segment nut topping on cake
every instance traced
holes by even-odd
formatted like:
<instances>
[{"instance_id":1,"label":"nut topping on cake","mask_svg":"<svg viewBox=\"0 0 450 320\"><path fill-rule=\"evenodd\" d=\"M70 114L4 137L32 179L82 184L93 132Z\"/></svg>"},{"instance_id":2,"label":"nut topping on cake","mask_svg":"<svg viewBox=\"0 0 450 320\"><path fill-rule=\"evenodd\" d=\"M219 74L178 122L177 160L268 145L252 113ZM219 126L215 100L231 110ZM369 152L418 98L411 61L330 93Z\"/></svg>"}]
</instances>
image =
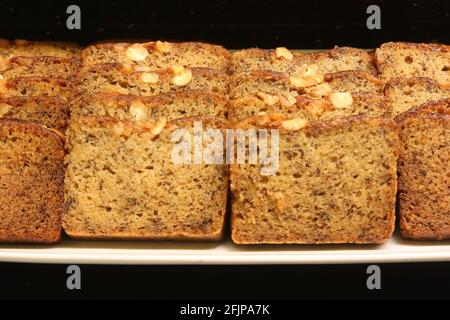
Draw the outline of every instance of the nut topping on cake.
<instances>
[{"instance_id":1,"label":"nut topping on cake","mask_svg":"<svg viewBox=\"0 0 450 320\"><path fill-rule=\"evenodd\" d=\"M348 92L335 92L337 93L333 93L328 97L331 103L337 108L346 108L351 106L353 102L353 100L352 95Z\"/></svg>"},{"instance_id":2,"label":"nut topping on cake","mask_svg":"<svg viewBox=\"0 0 450 320\"><path fill-rule=\"evenodd\" d=\"M126 49L126 56L132 60L135 61L143 61L147 57L148 53L147 49L141 44L137 43L130 46Z\"/></svg>"},{"instance_id":3,"label":"nut topping on cake","mask_svg":"<svg viewBox=\"0 0 450 320\"><path fill-rule=\"evenodd\" d=\"M300 118L296 118L298 119L294 119L286 120L282 121L282 127L287 130L293 130L291 131L299 130L306 127L308 125L308 121L306 119Z\"/></svg>"},{"instance_id":4,"label":"nut topping on cake","mask_svg":"<svg viewBox=\"0 0 450 320\"><path fill-rule=\"evenodd\" d=\"M287 48L283 47L279 47L275 49L275 54L278 59L282 59L291 60L293 59L293 55Z\"/></svg>"},{"instance_id":5,"label":"nut topping on cake","mask_svg":"<svg viewBox=\"0 0 450 320\"><path fill-rule=\"evenodd\" d=\"M192 79L192 75L191 71L179 66L173 66L172 69L174 76L172 80L173 83L178 86L183 86L188 84Z\"/></svg>"}]
</instances>

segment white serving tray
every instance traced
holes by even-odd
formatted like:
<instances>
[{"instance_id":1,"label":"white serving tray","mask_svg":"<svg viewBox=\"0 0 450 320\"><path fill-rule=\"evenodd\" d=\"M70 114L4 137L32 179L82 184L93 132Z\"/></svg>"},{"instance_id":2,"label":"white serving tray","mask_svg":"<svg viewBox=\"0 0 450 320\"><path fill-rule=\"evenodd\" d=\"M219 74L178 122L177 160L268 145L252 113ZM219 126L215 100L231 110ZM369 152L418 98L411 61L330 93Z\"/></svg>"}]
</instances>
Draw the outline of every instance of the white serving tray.
<instances>
[{"instance_id":1,"label":"white serving tray","mask_svg":"<svg viewBox=\"0 0 450 320\"><path fill-rule=\"evenodd\" d=\"M395 235L391 240L382 245L311 245L237 246L229 241L217 243L150 242L104 241L77 241L65 239L60 244L52 246L10 245L0 245L0 262L50 263L73 264L141 264L154 265L159 264L182 265L235 264L316 264L391 263L445 261L450 261L450 241L442 242L421 242L404 240Z\"/></svg>"}]
</instances>

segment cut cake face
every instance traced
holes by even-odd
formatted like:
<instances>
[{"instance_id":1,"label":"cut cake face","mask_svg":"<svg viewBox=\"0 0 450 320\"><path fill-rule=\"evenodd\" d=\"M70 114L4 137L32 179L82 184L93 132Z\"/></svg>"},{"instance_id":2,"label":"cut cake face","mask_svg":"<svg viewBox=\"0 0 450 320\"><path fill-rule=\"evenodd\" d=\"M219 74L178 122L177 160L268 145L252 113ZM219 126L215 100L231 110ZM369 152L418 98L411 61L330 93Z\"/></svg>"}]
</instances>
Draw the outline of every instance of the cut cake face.
<instances>
[{"instance_id":1,"label":"cut cake face","mask_svg":"<svg viewBox=\"0 0 450 320\"><path fill-rule=\"evenodd\" d=\"M55 243L60 239L61 229L61 216L63 208L64 150L64 144L61 138L53 132L37 125L20 121L8 120L0 120L0 242L41 243Z\"/></svg>"},{"instance_id":2,"label":"cut cake face","mask_svg":"<svg viewBox=\"0 0 450 320\"><path fill-rule=\"evenodd\" d=\"M173 134L194 134L196 120L201 121L204 131L208 128L221 130L227 127L222 120L202 118L186 118L170 122L160 119L155 122L139 123L108 118L89 117L76 119L71 123L67 132L69 154L67 160L68 164L65 181L67 210L63 219L63 227L67 234L74 237L89 238L154 239L187 239L216 240L222 237L225 216L228 187L228 166L224 164L201 164L177 162L173 150L180 136L174 140ZM187 152L191 155L191 147Z\"/></svg>"},{"instance_id":3,"label":"cut cake face","mask_svg":"<svg viewBox=\"0 0 450 320\"><path fill-rule=\"evenodd\" d=\"M396 126L393 121L385 118L366 118L354 117L338 120L308 123L301 119L280 120L269 115L248 118L239 123L237 127L272 128L279 128L279 171L273 175L262 175L260 164L233 165L231 169L231 184L233 193L232 212L232 239L236 244L335 243L381 243L389 239L394 229L394 217L397 183L397 159L398 137Z\"/></svg>"}]
</instances>

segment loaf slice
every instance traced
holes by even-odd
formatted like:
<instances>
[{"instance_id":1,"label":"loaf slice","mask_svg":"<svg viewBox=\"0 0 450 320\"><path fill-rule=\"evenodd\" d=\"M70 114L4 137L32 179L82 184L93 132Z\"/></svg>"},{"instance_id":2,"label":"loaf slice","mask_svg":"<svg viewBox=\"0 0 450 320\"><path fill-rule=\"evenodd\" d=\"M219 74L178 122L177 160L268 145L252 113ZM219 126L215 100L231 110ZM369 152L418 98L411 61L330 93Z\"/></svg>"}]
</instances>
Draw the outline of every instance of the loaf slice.
<instances>
[{"instance_id":1,"label":"loaf slice","mask_svg":"<svg viewBox=\"0 0 450 320\"><path fill-rule=\"evenodd\" d=\"M142 65L149 67L153 69L160 68L169 68L174 65L186 67L200 67L211 68L223 71L229 70L230 54L226 49L221 46L196 42L168 43L170 42L155 41L157 42L137 43L102 43L89 46L83 50L82 59L84 65L92 65L102 63L118 63Z\"/></svg>"},{"instance_id":2,"label":"loaf slice","mask_svg":"<svg viewBox=\"0 0 450 320\"><path fill-rule=\"evenodd\" d=\"M400 128L401 150L399 160L399 203L400 229L403 237L420 240L441 240L450 238L450 170L449 166L450 160L450 99L428 103L408 111L395 118Z\"/></svg>"},{"instance_id":3,"label":"loaf slice","mask_svg":"<svg viewBox=\"0 0 450 320\"><path fill-rule=\"evenodd\" d=\"M237 51L232 54L231 63L231 69L233 73L237 73L260 70L279 72L291 74L295 72L299 66L309 61L310 56L306 54L299 54L292 52L285 48L281 47L274 49L265 49L253 48Z\"/></svg>"},{"instance_id":4,"label":"loaf slice","mask_svg":"<svg viewBox=\"0 0 450 320\"><path fill-rule=\"evenodd\" d=\"M377 74L373 58L367 51L359 49L347 47L336 47L332 49L305 54L296 54L289 51L285 48L279 48L272 50L252 49L248 49L235 52L232 56L232 71L236 73L261 70L280 72L291 74L295 74L301 69L313 65L317 67L317 71L323 75L329 73L351 70L358 70L367 72L373 74Z\"/></svg>"},{"instance_id":5,"label":"loaf slice","mask_svg":"<svg viewBox=\"0 0 450 320\"><path fill-rule=\"evenodd\" d=\"M226 96L200 91L191 91L170 93L147 97L103 93L82 96L71 104L71 117L98 116L107 116L123 120L148 121L152 119L163 118L170 120L186 117L206 115L218 118L225 119L228 106L228 100Z\"/></svg>"},{"instance_id":6,"label":"loaf slice","mask_svg":"<svg viewBox=\"0 0 450 320\"><path fill-rule=\"evenodd\" d=\"M81 46L75 43L68 42L46 41L37 41L19 40L15 40L9 41L4 39L0 39L0 56L6 57L17 56L50 56L61 57L65 58L72 57L76 54L81 52Z\"/></svg>"},{"instance_id":7,"label":"loaf slice","mask_svg":"<svg viewBox=\"0 0 450 320\"><path fill-rule=\"evenodd\" d=\"M282 113L290 117L299 118L304 118L308 120L319 120L334 119L357 115L378 116L391 117L391 107L383 95L366 93L336 92L322 98L315 98L305 95L300 95L291 101L281 95L271 95L260 93L239 98L232 101L228 113L228 119L232 122L236 122L245 118L263 113Z\"/></svg>"},{"instance_id":8,"label":"loaf slice","mask_svg":"<svg viewBox=\"0 0 450 320\"><path fill-rule=\"evenodd\" d=\"M67 132L69 154L67 158L68 165L65 180L66 196L65 200L67 209L63 218L63 227L67 234L74 237L87 238L171 239L215 240L222 237L225 216L228 185L228 166L213 164L178 164L171 154L178 154L175 147L185 137L191 137L196 121L201 122L203 129L218 129L220 133L227 126L224 121L210 118L186 118L166 123L163 118L153 123L123 121L111 118L89 117L75 119L69 125ZM209 146L209 142L203 141L203 147Z\"/></svg>"},{"instance_id":9,"label":"loaf slice","mask_svg":"<svg viewBox=\"0 0 450 320\"><path fill-rule=\"evenodd\" d=\"M35 124L3 119L0 123L0 242L15 242L54 243L60 239L61 229L61 215L63 207L64 147L63 141L53 132Z\"/></svg>"},{"instance_id":10,"label":"loaf slice","mask_svg":"<svg viewBox=\"0 0 450 320\"><path fill-rule=\"evenodd\" d=\"M398 132L394 121L386 118L352 117L338 120L307 123L302 119L284 120L276 115L266 115L248 118L236 126L242 129L278 129L279 137L279 166L276 174L263 175L261 161L256 164L236 164L231 166L231 187L233 192L232 213L232 239L236 244L330 243L381 243L389 239L394 229L397 174ZM269 136L276 133L268 131Z\"/></svg>"},{"instance_id":11,"label":"loaf slice","mask_svg":"<svg viewBox=\"0 0 450 320\"><path fill-rule=\"evenodd\" d=\"M417 43L395 42L389 42L382 45L376 51L376 64L382 80L387 81L397 77L427 77L435 80L442 84L450 84L450 46L446 45Z\"/></svg>"},{"instance_id":12,"label":"loaf slice","mask_svg":"<svg viewBox=\"0 0 450 320\"><path fill-rule=\"evenodd\" d=\"M74 95L75 87L73 81L58 78L48 77L18 77L7 81L0 79L0 98L8 98L18 96L22 97L25 96L58 96L66 99Z\"/></svg>"},{"instance_id":13,"label":"loaf slice","mask_svg":"<svg viewBox=\"0 0 450 320\"><path fill-rule=\"evenodd\" d=\"M50 77L54 77L68 79L72 79L78 71L79 66L76 59L70 58L64 58L47 56L29 57L17 56L8 59L4 67L3 71L0 72L4 79L7 80L17 77L29 76Z\"/></svg>"},{"instance_id":14,"label":"loaf slice","mask_svg":"<svg viewBox=\"0 0 450 320\"><path fill-rule=\"evenodd\" d=\"M227 94L229 86L229 78L226 73L212 69L206 68L194 68L186 69L182 67L174 67L167 69L163 69L151 70L147 68L131 67L127 65L111 63L113 64L100 64L84 68L79 72L78 89L79 94L90 94L102 92L148 96L162 93L183 91L190 90L200 90L220 94Z\"/></svg>"},{"instance_id":15,"label":"loaf slice","mask_svg":"<svg viewBox=\"0 0 450 320\"><path fill-rule=\"evenodd\" d=\"M384 91L385 95L391 104L394 117L408 110L430 101L434 101L446 98L450 98L450 86L445 86L441 85L436 81L429 78L419 77L413 77L409 78L405 77L398 77L400 78L395 78L386 83Z\"/></svg>"}]
</instances>

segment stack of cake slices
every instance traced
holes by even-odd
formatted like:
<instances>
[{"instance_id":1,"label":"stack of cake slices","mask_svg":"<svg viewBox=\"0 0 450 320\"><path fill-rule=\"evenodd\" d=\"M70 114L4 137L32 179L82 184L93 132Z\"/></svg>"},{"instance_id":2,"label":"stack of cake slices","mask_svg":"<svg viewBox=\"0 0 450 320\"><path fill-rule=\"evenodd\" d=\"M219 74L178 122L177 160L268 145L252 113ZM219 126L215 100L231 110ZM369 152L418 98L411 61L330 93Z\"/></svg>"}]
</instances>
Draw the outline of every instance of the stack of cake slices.
<instances>
[{"instance_id":1,"label":"stack of cake slices","mask_svg":"<svg viewBox=\"0 0 450 320\"><path fill-rule=\"evenodd\" d=\"M61 217L63 209L64 150L63 134L68 120L68 101L72 98L74 91L74 81L77 71L78 65L76 56L80 49L76 44L55 42L11 41L2 40L0 47L0 200L0 242L11 242L55 243L61 238Z\"/></svg>"},{"instance_id":2,"label":"stack of cake slices","mask_svg":"<svg viewBox=\"0 0 450 320\"><path fill-rule=\"evenodd\" d=\"M399 215L401 233L405 238L437 240L450 238L450 124L450 46L437 44L387 43L373 51L344 47L304 54L282 47L271 49L247 49L231 52L220 46L196 42L99 43L82 48L72 43L0 40L0 242L53 243L59 241L62 229L70 237L87 239L222 240L227 220L231 225L231 238L236 244L335 243L377 244L388 240L394 232L396 207Z\"/></svg>"},{"instance_id":3,"label":"stack of cake slices","mask_svg":"<svg viewBox=\"0 0 450 320\"><path fill-rule=\"evenodd\" d=\"M391 118L391 107L383 95L384 82L378 78L373 53L353 48L338 48L310 54L297 54L285 48L278 48L274 50L245 50L234 53L231 67L234 72L231 82L229 118L240 129L270 130L270 135L277 134L279 141L279 167L277 173L268 175L262 170L262 164L236 164L231 166L231 184L233 193L232 212L232 240L240 244L283 243L380 243L389 239L394 229L397 180L398 135L395 123ZM252 148L248 142L247 149Z\"/></svg>"},{"instance_id":4,"label":"stack of cake slices","mask_svg":"<svg viewBox=\"0 0 450 320\"><path fill-rule=\"evenodd\" d=\"M71 104L71 119L67 134L67 168L65 182L65 195L66 211L63 216L63 227L68 236L88 238L217 240L223 236L229 181L228 166L224 164L206 163L191 156L191 146L187 146L188 158L183 158L186 162L178 162L172 151L183 136L190 141L198 138L200 148L208 148L202 132L196 132L198 125L203 131L214 130L222 134L228 126L226 115L228 104L230 54L224 47L200 43L172 43L158 41L145 43L106 43L89 46L83 50L80 72L77 81L77 98Z\"/></svg>"},{"instance_id":5,"label":"stack of cake slices","mask_svg":"<svg viewBox=\"0 0 450 320\"><path fill-rule=\"evenodd\" d=\"M450 176L448 166L450 162L449 100L450 96L450 46L433 44L393 43L386 43L376 50L376 63L380 74L380 78L386 81L385 94L393 108L393 114L399 126L401 139L399 169L399 206L400 228L402 235L407 238L418 239L443 239L450 238L449 216L450 212Z\"/></svg>"}]
</instances>

